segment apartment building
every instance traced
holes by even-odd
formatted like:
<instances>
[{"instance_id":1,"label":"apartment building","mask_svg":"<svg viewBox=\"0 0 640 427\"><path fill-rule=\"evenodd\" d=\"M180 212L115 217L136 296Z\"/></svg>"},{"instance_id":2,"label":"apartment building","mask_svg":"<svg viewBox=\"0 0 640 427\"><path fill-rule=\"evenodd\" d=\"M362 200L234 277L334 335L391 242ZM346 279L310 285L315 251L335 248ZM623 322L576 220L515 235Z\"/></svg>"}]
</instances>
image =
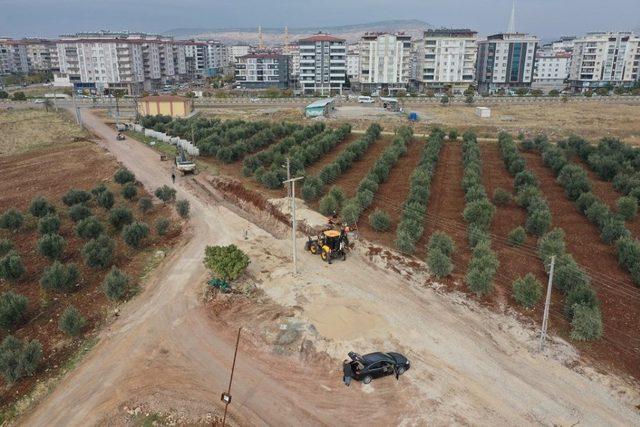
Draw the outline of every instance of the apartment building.
<instances>
[{"instance_id":1,"label":"apartment building","mask_svg":"<svg viewBox=\"0 0 640 427\"><path fill-rule=\"evenodd\" d=\"M410 70L411 36L403 33L392 34L388 33L365 33L359 43L360 71L360 86L371 91L381 90L386 91L390 94L399 90L405 90L409 84Z\"/></svg>"},{"instance_id":2,"label":"apartment building","mask_svg":"<svg viewBox=\"0 0 640 427\"><path fill-rule=\"evenodd\" d=\"M235 82L243 88L254 89L261 89L273 87L283 89L288 87L289 83L289 59L286 55L267 53L254 53L238 57L235 67Z\"/></svg>"},{"instance_id":3,"label":"apartment building","mask_svg":"<svg viewBox=\"0 0 640 427\"><path fill-rule=\"evenodd\" d=\"M300 69L300 51L299 46L297 42L287 43L288 44L283 45L282 50L282 54L288 58L289 64L289 88L295 89L299 87Z\"/></svg>"},{"instance_id":4,"label":"apartment building","mask_svg":"<svg viewBox=\"0 0 640 427\"><path fill-rule=\"evenodd\" d=\"M187 71L187 75L191 78L201 78L205 76L207 68L207 45L206 43L193 40L182 41L185 51L185 58Z\"/></svg>"},{"instance_id":5,"label":"apartment building","mask_svg":"<svg viewBox=\"0 0 640 427\"><path fill-rule=\"evenodd\" d=\"M477 32L467 29L436 29L424 31L423 38L414 43L415 51L415 59L413 75L415 85L420 92L429 89L440 90L445 88L450 89L455 93L461 93L474 83L475 79L477 52Z\"/></svg>"},{"instance_id":6,"label":"apartment building","mask_svg":"<svg viewBox=\"0 0 640 427\"><path fill-rule=\"evenodd\" d=\"M319 33L310 37L299 40L298 44L300 51L300 83L303 93L308 94L318 93L322 95L334 93L342 93L343 87L346 81L346 50L345 39L338 38L324 33Z\"/></svg>"},{"instance_id":7,"label":"apartment building","mask_svg":"<svg viewBox=\"0 0 640 427\"><path fill-rule=\"evenodd\" d=\"M346 64L347 76L349 79L351 84L354 85L354 83L359 83L360 77L360 61L359 44L352 44L347 46Z\"/></svg>"},{"instance_id":8,"label":"apartment building","mask_svg":"<svg viewBox=\"0 0 640 427\"><path fill-rule=\"evenodd\" d=\"M533 81L534 64L538 41L537 37L522 33L503 33L490 36L486 39L478 42L478 54L476 72L476 78L480 93L492 93L502 90L514 90L520 88L529 88Z\"/></svg>"},{"instance_id":9,"label":"apartment building","mask_svg":"<svg viewBox=\"0 0 640 427\"><path fill-rule=\"evenodd\" d=\"M609 85L618 86L630 86L640 79L640 37L631 32L609 32L605 33L589 33L585 36L574 40L573 56L571 62L569 80L572 90L579 92L585 91Z\"/></svg>"},{"instance_id":10,"label":"apartment building","mask_svg":"<svg viewBox=\"0 0 640 427\"><path fill-rule=\"evenodd\" d=\"M197 40L206 44L205 54L206 58L206 63L205 76L209 77L217 75L222 73L225 66L228 65L227 61L228 55L226 46L221 42L217 40Z\"/></svg>"},{"instance_id":11,"label":"apartment building","mask_svg":"<svg viewBox=\"0 0 640 427\"><path fill-rule=\"evenodd\" d=\"M235 64L238 58L249 54L252 48L248 45L232 45L226 47L226 52L227 56L225 65L231 64Z\"/></svg>"},{"instance_id":12,"label":"apartment building","mask_svg":"<svg viewBox=\"0 0 640 427\"><path fill-rule=\"evenodd\" d=\"M572 53L564 50L556 50L551 46L546 46L536 51L536 59L534 69L534 80L532 84L532 88L545 91L556 90L564 90L565 83L569 76Z\"/></svg>"}]
</instances>

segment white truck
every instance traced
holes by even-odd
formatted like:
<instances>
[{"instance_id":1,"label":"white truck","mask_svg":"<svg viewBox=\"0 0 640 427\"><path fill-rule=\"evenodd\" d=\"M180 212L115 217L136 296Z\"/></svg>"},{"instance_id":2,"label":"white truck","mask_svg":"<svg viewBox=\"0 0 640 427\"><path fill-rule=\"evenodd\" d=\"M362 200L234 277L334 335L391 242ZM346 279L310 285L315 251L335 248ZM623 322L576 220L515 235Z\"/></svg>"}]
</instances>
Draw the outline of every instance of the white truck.
<instances>
[{"instance_id":1,"label":"white truck","mask_svg":"<svg viewBox=\"0 0 640 427\"><path fill-rule=\"evenodd\" d=\"M176 170L181 172L183 175L193 173L195 173L196 169L196 164L192 161L188 159L186 154L184 150L180 149L177 156L175 158L175 166Z\"/></svg>"}]
</instances>

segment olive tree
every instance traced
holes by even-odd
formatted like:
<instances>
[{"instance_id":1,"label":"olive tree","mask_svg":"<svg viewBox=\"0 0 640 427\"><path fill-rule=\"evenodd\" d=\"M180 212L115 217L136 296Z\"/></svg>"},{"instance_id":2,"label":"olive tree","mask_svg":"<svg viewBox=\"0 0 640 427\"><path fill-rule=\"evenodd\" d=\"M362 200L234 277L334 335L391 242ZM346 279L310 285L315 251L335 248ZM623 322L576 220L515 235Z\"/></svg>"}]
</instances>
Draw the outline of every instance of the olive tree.
<instances>
[{"instance_id":1,"label":"olive tree","mask_svg":"<svg viewBox=\"0 0 640 427\"><path fill-rule=\"evenodd\" d=\"M518 303L527 308L532 308L538 303L542 295L542 287L538 280L529 272L525 277L516 279L513 283L513 294L514 298Z\"/></svg>"},{"instance_id":2,"label":"olive tree","mask_svg":"<svg viewBox=\"0 0 640 427\"><path fill-rule=\"evenodd\" d=\"M119 168L114 175L114 181L119 184L124 185L131 182L135 182L135 176L132 172L125 168Z\"/></svg>"},{"instance_id":3,"label":"olive tree","mask_svg":"<svg viewBox=\"0 0 640 427\"><path fill-rule=\"evenodd\" d=\"M25 268L24 267L20 256L17 251L13 250L9 250L9 252L0 259L0 277L6 280L11 282L15 282L19 280L25 272Z\"/></svg>"},{"instance_id":4,"label":"olive tree","mask_svg":"<svg viewBox=\"0 0 640 427\"><path fill-rule=\"evenodd\" d=\"M96 238L101 235L104 231L104 227L100 221L94 216L92 216L79 221L75 228L76 235L81 238L86 239L92 239Z\"/></svg>"},{"instance_id":5,"label":"olive tree","mask_svg":"<svg viewBox=\"0 0 640 427\"><path fill-rule=\"evenodd\" d=\"M9 230L15 232L19 230L22 226L24 222L24 218L21 212L14 208L11 208L6 211L0 216L0 228Z\"/></svg>"},{"instance_id":6,"label":"olive tree","mask_svg":"<svg viewBox=\"0 0 640 427\"><path fill-rule=\"evenodd\" d=\"M623 196L617 200L616 204L618 213L627 221L633 219L637 215L638 207L638 202L636 198L631 196Z\"/></svg>"},{"instance_id":7,"label":"olive tree","mask_svg":"<svg viewBox=\"0 0 640 427\"><path fill-rule=\"evenodd\" d=\"M62 200L65 205L70 207L77 204L83 204L87 202L91 199L91 194L87 191L76 189L71 189L63 196Z\"/></svg>"},{"instance_id":8,"label":"olive tree","mask_svg":"<svg viewBox=\"0 0 640 427\"><path fill-rule=\"evenodd\" d=\"M147 197L141 197L138 201L138 208L143 214L148 212L149 211L153 208L153 204L151 199Z\"/></svg>"},{"instance_id":9,"label":"olive tree","mask_svg":"<svg viewBox=\"0 0 640 427\"><path fill-rule=\"evenodd\" d=\"M66 246L66 242L64 238L57 234L47 234L42 236L39 240L37 244L40 254L52 260L59 259L62 255Z\"/></svg>"},{"instance_id":10,"label":"olive tree","mask_svg":"<svg viewBox=\"0 0 640 427\"><path fill-rule=\"evenodd\" d=\"M124 198L128 200L134 200L137 195L137 189L134 183L132 182L127 182L122 188L121 193Z\"/></svg>"},{"instance_id":11,"label":"olive tree","mask_svg":"<svg viewBox=\"0 0 640 427\"><path fill-rule=\"evenodd\" d=\"M204 265L208 268L219 278L228 281L237 279L246 269L250 262L248 256L241 250L232 244L227 246L207 246L205 249L205 256L203 261Z\"/></svg>"},{"instance_id":12,"label":"olive tree","mask_svg":"<svg viewBox=\"0 0 640 427\"><path fill-rule=\"evenodd\" d=\"M383 232L389 230L391 226L391 219L389 215L384 211L380 209L377 209L369 215L369 222L372 228L377 231Z\"/></svg>"},{"instance_id":13,"label":"olive tree","mask_svg":"<svg viewBox=\"0 0 640 427\"><path fill-rule=\"evenodd\" d=\"M72 291L77 283L80 276L79 271L75 264L63 264L58 261L54 261L50 266L45 269L39 283L44 289L67 293Z\"/></svg>"},{"instance_id":14,"label":"olive tree","mask_svg":"<svg viewBox=\"0 0 640 427\"><path fill-rule=\"evenodd\" d=\"M30 376L35 373L40 363L42 356L42 345L36 340L28 341L23 341L9 334L0 344L0 371L8 384L12 384L19 379L25 376Z\"/></svg>"},{"instance_id":15,"label":"olive tree","mask_svg":"<svg viewBox=\"0 0 640 427\"><path fill-rule=\"evenodd\" d=\"M68 213L70 218L75 222L77 222L88 217L92 215L91 209L82 204L76 204L71 206Z\"/></svg>"},{"instance_id":16,"label":"olive tree","mask_svg":"<svg viewBox=\"0 0 640 427\"><path fill-rule=\"evenodd\" d=\"M169 219L163 217L158 219L155 224L156 232L159 236L163 236L166 235L169 229L171 224Z\"/></svg>"},{"instance_id":17,"label":"olive tree","mask_svg":"<svg viewBox=\"0 0 640 427\"><path fill-rule=\"evenodd\" d=\"M453 270L453 264L451 261L450 257L439 249L435 248L436 249L429 250L427 257L427 264L431 272L437 276L435 277L441 278L450 275Z\"/></svg>"},{"instance_id":18,"label":"olive tree","mask_svg":"<svg viewBox=\"0 0 640 427\"><path fill-rule=\"evenodd\" d=\"M178 200L176 203L176 210L181 217L185 219L189 217L190 208L190 204L188 200L182 199L183 200Z\"/></svg>"},{"instance_id":19,"label":"olive tree","mask_svg":"<svg viewBox=\"0 0 640 427\"><path fill-rule=\"evenodd\" d=\"M122 232L122 236L125 243L133 248L138 248L142 245L143 241L149 234L149 229L148 225L142 222L137 221L125 226Z\"/></svg>"},{"instance_id":20,"label":"olive tree","mask_svg":"<svg viewBox=\"0 0 640 427\"><path fill-rule=\"evenodd\" d=\"M526 237L526 231L522 226L518 226L510 231L508 235L508 241L511 246L518 247L522 245L525 241Z\"/></svg>"},{"instance_id":21,"label":"olive tree","mask_svg":"<svg viewBox=\"0 0 640 427\"><path fill-rule=\"evenodd\" d=\"M40 218L44 216L55 212L55 207L50 203L49 203L47 199L41 196L38 196L32 200L29 208L29 212L35 217Z\"/></svg>"},{"instance_id":22,"label":"olive tree","mask_svg":"<svg viewBox=\"0 0 640 427\"><path fill-rule=\"evenodd\" d=\"M58 322L58 326L59 330L65 333L70 336L75 337L81 334L82 330L85 326L87 322L85 317L81 314L79 310L73 306L69 306L65 310L60 317Z\"/></svg>"},{"instance_id":23,"label":"olive tree","mask_svg":"<svg viewBox=\"0 0 640 427\"><path fill-rule=\"evenodd\" d=\"M115 198L114 194L110 191L106 190L96 195L96 201L99 206L108 211L112 208L115 202Z\"/></svg>"},{"instance_id":24,"label":"olive tree","mask_svg":"<svg viewBox=\"0 0 640 427\"><path fill-rule=\"evenodd\" d=\"M162 201L165 203L172 202L170 201L175 201L176 195L176 190L166 185L163 186L158 188L157 188L154 193L156 197L157 197Z\"/></svg>"},{"instance_id":25,"label":"olive tree","mask_svg":"<svg viewBox=\"0 0 640 427\"><path fill-rule=\"evenodd\" d=\"M103 291L108 298L112 300L119 300L124 298L129 288L129 277L120 270L114 266L105 277L102 284Z\"/></svg>"},{"instance_id":26,"label":"olive tree","mask_svg":"<svg viewBox=\"0 0 640 427\"><path fill-rule=\"evenodd\" d=\"M91 240L85 244L82 250L82 255L87 265L93 268L104 268L109 266L112 262L115 250L115 244L113 240L106 235L102 234L96 238Z\"/></svg>"},{"instance_id":27,"label":"olive tree","mask_svg":"<svg viewBox=\"0 0 640 427\"><path fill-rule=\"evenodd\" d=\"M39 219L38 224L38 230L40 234L53 234L58 232L61 224L59 217L55 214L47 214Z\"/></svg>"},{"instance_id":28,"label":"olive tree","mask_svg":"<svg viewBox=\"0 0 640 427\"><path fill-rule=\"evenodd\" d=\"M134 219L133 214L130 209L124 206L119 206L111 210L109 214L109 221L113 227L117 230L121 230L124 226L132 223Z\"/></svg>"},{"instance_id":29,"label":"olive tree","mask_svg":"<svg viewBox=\"0 0 640 427\"><path fill-rule=\"evenodd\" d=\"M10 291L0 294L0 327L7 329L11 329L20 323L24 318L27 308L28 301L26 297L22 295L16 294Z\"/></svg>"},{"instance_id":30,"label":"olive tree","mask_svg":"<svg viewBox=\"0 0 640 427\"><path fill-rule=\"evenodd\" d=\"M573 309L572 330L570 334L572 339L583 341L589 341L601 338L603 331L603 327L600 309L597 307L590 307L586 305L578 304Z\"/></svg>"}]
</instances>

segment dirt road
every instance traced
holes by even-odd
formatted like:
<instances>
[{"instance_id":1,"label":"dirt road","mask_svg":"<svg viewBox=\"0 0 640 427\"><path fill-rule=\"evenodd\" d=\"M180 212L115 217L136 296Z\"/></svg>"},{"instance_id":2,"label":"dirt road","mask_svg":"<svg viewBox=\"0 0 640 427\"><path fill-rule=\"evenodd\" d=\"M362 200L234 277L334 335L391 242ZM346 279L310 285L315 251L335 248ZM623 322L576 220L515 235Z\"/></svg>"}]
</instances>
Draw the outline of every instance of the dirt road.
<instances>
[{"instance_id":1,"label":"dirt road","mask_svg":"<svg viewBox=\"0 0 640 427\"><path fill-rule=\"evenodd\" d=\"M245 425L339 425L448 424L515 425L545 424L638 425L640 418L633 406L640 402L637 390L613 376L604 378L585 367L580 374L556 359L571 361L571 348L558 342L542 356L534 352L535 335L512 318L489 312L455 294L441 294L435 286L427 285L424 274L396 272L403 268L395 263L391 269L382 259L355 253L347 261L326 265L310 255L300 255L300 275L294 278L289 273L289 241L276 238L222 206L214 204L194 192L185 180L178 179L178 197L191 200L192 218L187 243L171 252L140 295L128 305L89 355L42 403L20 421L26 426L91 425L108 423L123 404L131 401L150 402L166 410L182 410L203 413L220 407L219 394L226 386L232 356L235 331L221 329L204 307L199 296L206 273L201 261L205 245L236 243L251 257L250 274L276 303L299 309L295 319L315 332L315 346L340 360L351 348L364 352L380 348L407 352L413 368L398 381L391 378L374 381L369 387L354 383L349 389L340 384L340 373L324 366L304 365L293 358L265 351L241 352L235 376L231 412L234 422ZM116 143L114 132L85 111L83 120L92 131L107 141L105 145L151 190L170 181L168 167L151 148L129 141ZM241 238L248 229L249 240Z\"/></svg>"}]
</instances>

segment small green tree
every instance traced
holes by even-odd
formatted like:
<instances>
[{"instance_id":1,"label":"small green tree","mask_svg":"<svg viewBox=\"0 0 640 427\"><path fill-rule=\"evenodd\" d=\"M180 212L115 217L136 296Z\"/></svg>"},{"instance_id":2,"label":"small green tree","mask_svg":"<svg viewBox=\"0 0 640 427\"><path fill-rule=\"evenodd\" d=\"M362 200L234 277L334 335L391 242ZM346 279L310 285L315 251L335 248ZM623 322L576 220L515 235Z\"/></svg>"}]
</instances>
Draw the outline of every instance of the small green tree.
<instances>
[{"instance_id":1,"label":"small green tree","mask_svg":"<svg viewBox=\"0 0 640 427\"><path fill-rule=\"evenodd\" d=\"M204 265L212 271L219 278L228 281L234 280L244 273L250 262L248 256L241 250L232 244L227 246L207 246L205 249Z\"/></svg>"},{"instance_id":2,"label":"small green tree","mask_svg":"<svg viewBox=\"0 0 640 427\"><path fill-rule=\"evenodd\" d=\"M380 209L377 209L369 215L369 222L372 228L377 231L383 232L389 230L391 226L391 219L389 215L384 211Z\"/></svg>"},{"instance_id":3,"label":"small green tree","mask_svg":"<svg viewBox=\"0 0 640 427\"><path fill-rule=\"evenodd\" d=\"M124 226L130 224L134 221L134 217L130 209L124 206L119 206L112 209L109 215L109 221L113 227L117 230L121 230Z\"/></svg>"},{"instance_id":4,"label":"small green tree","mask_svg":"<svg viewBox=\"0 0 640 427\"><path fill-rule=\"evenodd\" d=\"M413 254L415 251L415 241L412 237L407 230L399 229L397 235L395 242L395 244L399 251L406 254Z\"/></svg>"},{"instance_id":5,"label":"small green tree","mask_svg":"<svg viewBox=\"0 0 640 427\"><path fill-rule=\"evenodd\" d=\"M171 224L169 219L165 218L159 218L156 222L156 231L159 236L163 236L166 235L169 229Z\"/></svg>"},{"instance_id":6,"label":"small green tree","mask_svg":"<svg viewBox=\"0 0 640 427\"><path fill-rule=\"evenodd\" d=\"M567 293L576 286L588 286L590 282L590 278L578 264L568 255L563 255L557 259L557 260L554 272L554 287L563 292Z\"/></svg>"},{"instance_id":7,"label":"small green tree","mask_svg":"<svg viewBox=\"0 0 640 427\"><path fill-rule=\"evenodd\" d=\"M340 207L338 202L335 197L331 194L327 193L320 199L319 204L319 211L324 215L328 216L338 212Z\"/></svg>"},{"instance_id":8,"label":"small green tree","mask_svg":"<svg viewBox=\"0 0 640 427\"><path fill-rule=\"evenodd\" d=\"M574 310L577 305L583 305L594 308L599 306L599 301L597 296L592 287L584 284L581 284L570 289L566 296L564 310L565 314L571 319L574 314Z\"/></svg>"},{"instance_id":9,"label":"small green tree","mask_svg":"<svg viewBox=\"0 0 640 427\"><path fill-rule=\"evenodd\" d=\"M65 205L70 207L77 204L83 204L87 202L91 199L91 194L83 190L75 189L71 189L63 196L62 200Z\"/></svg>"},{"instance_id":10,"label":"small green tree","mask_svg":"<svg viewBox=\"0 0 640 427\"><path fill-rule=\"evenodd\" d=\"M127 182L122 188L121 193L124 198L128 200L132 200L136 198L137 194L137 189L134 183L132 182Z\"/></svg>"},{"instance_id":11,"label":"small green tree","mask_svg":"<svg viewBox=\"0 0 640 427\"><path fill-rule=\"evenodd\" d=\"M114 195L111 191L107 190L100 193L96 196L96 201L99 206L108 211L112 208L115 202L115 197Z\"/></svg>"},{"instance_id":12,"label":"small green tree","mask_svg":"<svg viewBox=\"0 0 640 427\"><path fill-rule=\"evenodd\" d=\"M105 268L112 264L115 248L115 244L113 240L104 234L96 238L91 240L85 244L82 250L82 255L87 265L93 268Z\"/></svg>"},{"instance_id":13,"label":"small green tree","mask_svg":"<svg viewBox=\"0 0 640 427\"><path fill-rule=\"evenodd\" d=\"M428 252L427 261L428 266L431 272L437 276L435 277L441 278L450 275L453 270L453 264L450 259L450 257L438 249L433 249Z\"/></svg>"},{"instance_id":14,"label":"small green tree","mask_svg":"<svg viewBox=\"0 0 640 427\"><path fill-rule=\"evenodd\" d=\"M153 208L153 204L151 199L147 197L141 197L138 201L138 209L144 214L151 210Z\"/></svg>"},{"instance_id":15,"label":"small green tree","mask_svg":"<svg viewBox=\"0 0 640 427\"><path fill-rule=\"evenodd\" d=\"M37 245L39 250L40 254L52 260L60 258L63 254L66 243L65 239L61 236L57 234L47 234L42 236L39 240Z\"/></svg>"},{"instance_id":16,"label":"small green tree","mask_svg":"<svg viewBox=\"0 0 640 427\"><path fill-rule=\"evenodd\" d=\"M24 222L24 218L21 212L14 208L11 208L6 211L0 216L0 228L9 230L15 232L20 229Z\"/></svg>"},{"instance_id":17,"label":"small green tree","mask_svg":"<svg viewBox=\"0 0 640 427\"><path fill-rule=\"evenodd\" d=\"M183 200L178 200L176 203L176 210L181 217L185 219L189 217L190 208L190 204L188 200L182 199Z\"/></svg>"},{"instance_id":18,"label":"small green tree","mask_svg":"<svg viewBox=\"0 0 640 427\"><path fill-rule=\"evenodd\" d=\"M29 212L35 217L40 218L44 216L55 212L55 207L48 202L49 201L40 195L32 200L29 208Z\"/></svg>"},{"instance_id":19,"label":"small green tree","mask_svg":"<svg viewBox=\"0 0 640 427\"><path fill-rule=\"evenodd\" d=\"M38 224L38 230L40 234L53 234L58 232L61 224L59 217L55 214L48 214L39 219Z\"/></svg>"},{"instance_id":20,"label":"small green tree","mask_svg":"<svg viewBox=\"0 0 640 427\"><path fill-rule=\"evenodd\" d=\"M59 330L65 333L70 336L75 337L81 333L87 322L85 316L84 318L78 309L71 305L72 306L67 307L60 317L58 323Z\"/></svg>"},{"instance_id":21,"label":"small green tree","mask_svg":"<svg viewBox=\"0 0 640 427\"><path fill-rule=\"evenodd\" d=\"M14 92L12 99L15 101L26 101L27 98L24 92L20 91Z\"/></svg>"},{"instance_id":22,"label":"small green tree","mask_svg":"<svg viewBox=\"0 0 640 427\"><path fill-rule=\"evenodd\" d=\"M91 209L82 204L77 204L70 207L69 212L69 217L75 222L77 222L88 217L92 215Z\"/></svg>"},{"instance_id":23,"label":"small green tree","mask_svg":"<svg viewBox=\"0 0 640 427\"><path fill-rule=\"evenodd\" d=\"M10 240L6 239L0 239L0 257L2 257L8 253L8 252L14 248L13 244Z\"/></svg>"},{"instance_id":24,"label":"small green tree","mask_svg":"<svg viewBox=\"0 0 640 427\"><path fill-rule=\"evenodd\" d=\"M99 236L104 233L104 228L101 222L94 216L92 216L79 221L75 228L76 235L81 238L86 239L93 239Z\"/></svg>"},{"instance_id":25,"label":"small green tree","mask_svg":"<svg viewBox=\"0 0 640 427\"><path fill-rule=\"evenodd\" d=\"M7 335L0 345L0 371L8 384L12 384L19 379L25 376L33 375L36 371L42 356L42 346L36 339L29 342L20 340L11 335Z\"/></svg>"},{"instance_id":26,"label":"small green tree","mask_svg":"<svg viewBox=\"0 0 640 427\"><path fill-rule=\"evenodd\" d=\"M493 281L494 272L487 268L474 267L469 269L465 277L465 280L470 290L480 296L486 295L492 292L494 286Z\"/></svg>"},{"instance_id":27,"label":"small green tree","mask_svg":"<svg viewBox=\"0 0 640 427\"><path fill-rule=\"evenodd\" d=\"M525 241L526 237L526 230L521 226L519 226L513 229L512 229L508 236L508 241L511 246L518 247L522 245Z\"/></svg>"},{"instance_id":28,"label":"small green tree","mask_svg":"<svg viewBox=\"0 0 640 427\"><path fill-rule=\"evenodd\" d=\"M123 299L127 292L129 287L129 277L120 270L114 266L106 276L103 282L102 287L105 294L110 300L118 300Z\"/></svg>"},{"instance_id":29,"label":"small green tree","mask_svg":"<svg viewBox=\"0 0 640 427\"><path fill-rule=\"evenodd\" d=\"M458 131L455 129L451 129L449 132L449 140L452 141L456 141L458 138Z\"/></svg>"},{"instance_id":30,"label":"small green tree","mask_svg":"<svg viewBox=\"0 0 640 427\"><path fill-rule=\"evenodd\" d=\"M156 197L157 197L165 203L172 202L170 201L175 201L176 195L176 190L166 185L163 186L158 188L157 188L154 193Z\"/></svg>"},{"instance_id":31,"label":"small green tree","mask_svg":"<svg viewBox=\"0 0 640 427\"><path fill-rule=\"evenodd\" d=\"M341 187L337 186L333 186L329 191L328 194L329 194L334 197L336 201L338 204L339 208L342 206L346 199L346 197L344 191Z\"/></svg>"},{"instance_id":32,"label":"small green tree","mask_svg":"<svg viewBox=\"0 0 640 427\"><path fill-rule=\"evenodd\" d=\"M486 230L490 225L496 208L485 198L474 201L467 204L463 212L463 216L466 221Z\"/></svg>"},{"instance_id":33,"label":"small green tree","mask_svg":"<svg viewBox=\"0 0 640 427\"><path fill-rule=\"evenodd\" d=\"M122 236L125 243L133 248L138 248L142 245L143 241L149 234L149 229L148 225L142 222L137 221L125 226L122 232Z\"/></svg>"},{"instance_id":34,"label":"small green tree","mask_svg":"<svg viewBox=\"0 0 640 427\"><path fill-rule=\"evenodd\" d=\"M16 250L10 250L7 254L0 259L0 277L6 280L11 282L15 282L19 280L25 272L25 268L24 267L20 256Z\"/></svg>"},{"instance_id":35,"label":"small green tree","mask_svg":"<svg viewBox=\"0 0 640 427\"><path fill-rule=\"evenodd\" d=\"M572 339L582 341L588 341L600 339L603 332L603 327L600 309L597 307L591 307L579 304L573 308L572 330L570 335Z\"/></svg>"},{"instance_id":36,"label":"small green tree","mask_svg":"<svg viewBox=\"0 0 640 427\"><path fill-rule=\"evenodd\" d=\"M100 194L108 190L107 186L103 183L101 183L97 185L91 190L92 195L93 193L94 197L96 197Z\"/></svg>"},{"instance_id":37,"label":"small green tree","mask_svg":"<svg viewBox=\"0 0 640 427\"><path fill-rule=\"evenodd\" d=\"M118 169L114 175L114 181L119 184L124 185L128 183L136 182L135 181L135 175L130 171L126 168L122 168Z\"/></svg>"},{"instance_id":38,"label":"small green tree","mask_svg":"<svg viewBox=\"0 0 640 427\"><path fill-rule=\"evenodd\" d=\"M427 252L437 251L441 252L448 257L449 257L454 253L455 249L455 244L452 238L445 233L440 231L435 231L431 236L428 243L427 248Z\"/></svg>"},{"instance_id":39,"label":"small green tree","mask_svg":"<svg viewBox=\"0 0 640 427\"><path fill-rule=\"evenodd\" d=\"M360 216L361 210L359 203L355 199L351 199L346 202L342 209L341 214L344 220L348 224L355 224Z\"/></svg>"},{"instance_id":40,"label":"small green tree","mask_svg":"<svg viewBox=\"0 0 640 427\"><path fill-rule=\"evenodd\" d=\"M549 209L540 207L535 209L530 209L525 224L526 230L530 233L539 236L543 235L547 231L551 224L552 218L551 213Z\"/></svg>"},{"instance_id":41,"label":"small green tree","mask_svg":"<svg viewBox=\"0 0 640 427\"><path fill-rule=\"evenodd\" d=\"M9 291L10 292L4 292L0 297L0 327L8 330L19 324L24 318L27 308L28 301L26 297Z\"/></svg>"},{"instance_id":42,"label":"small green tree","mask_svg":"<svg viewBox=\"0 0 640 427\"><path fill-rule=\"evenodd\" d=\"M542 295L542 286L530 272L525 277L516 279L513 283L513 294L514 298L518 303L527 308L532 308L538 303Z\"/></svg>"},{"instance_id":43,"label":"small green tree","mask_svg":"<svg viewBox=\"0 0 640 427\"><path fill-rule=\"evenodd\" d=\"M628 231L623 220L612 215L602 224L601 229L601 237L604 242L608 244L612 243L622 237L626 237L630 235L629 229Z\"/></svg>"},{"instance_id":44,"label":"small green tree","mask_svg":"<svg viewBox=\"0 0 640 427\"><path fill-rule=\"evenodd\" d=\"M637 215L638 207L638 202L636 198L631 196L625 196L618 199L616 204L618 212L626 221L633 219Z\"/></svg>"},{"instance_id":45,"label":"small green tree","mask_svg":"<svg viewBox=\"0 0 640 427\"><path fill-rule=\"evenodd\" d=\"M493 197L493 203L498 206L502 206L506 205L511 202L512 197L510 193L506 190L502 188L499 187L494 190Z\"/></svg>"},{"instance_id":46,"label":"small green tree","mask_svg":"<svg viewBox=\"0 0 640 427\"><path fill-rule=\"evenodd\" d=\"M75 264L63 264L58 261L54 261L50 266L45 268L39 284L45 289L66 293L73 291L80 278L79 270L77 268Z\"/></svg>"}]
</instances>

